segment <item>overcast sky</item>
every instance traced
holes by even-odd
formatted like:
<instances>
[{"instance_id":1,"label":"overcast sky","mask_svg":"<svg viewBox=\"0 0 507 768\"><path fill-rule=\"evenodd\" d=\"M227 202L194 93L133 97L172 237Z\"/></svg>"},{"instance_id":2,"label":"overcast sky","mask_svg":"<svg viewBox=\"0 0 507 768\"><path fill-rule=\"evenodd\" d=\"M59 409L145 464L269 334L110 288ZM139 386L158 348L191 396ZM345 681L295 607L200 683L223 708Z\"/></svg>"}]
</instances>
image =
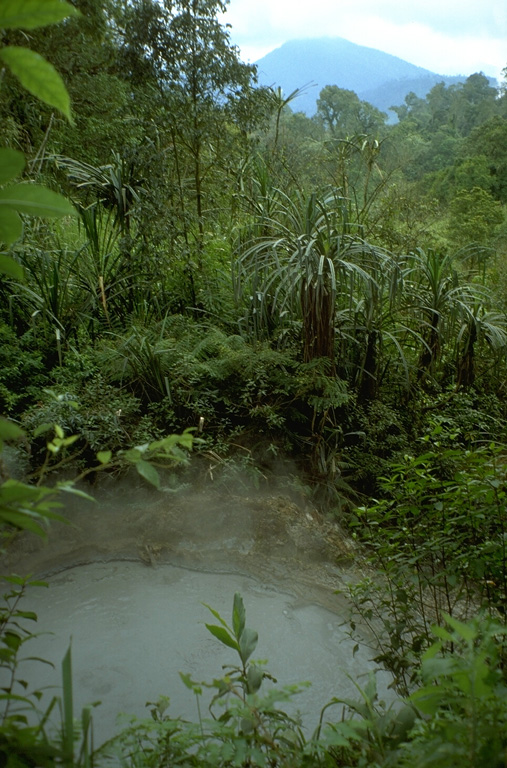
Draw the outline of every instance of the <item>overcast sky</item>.
<instances>
[{"instance_id":1,"label":"overcast sky","mask_svg":"<svg viewBox=\"0 0 507 768\"><path fill-rule=\"evenodd\" d=\"M413 64L427 68L439 74L471 74L478 71L497 77L507 65L507 0L310 0L231 0L223 21L232 25L230 41L239 46L243 60L253 62L289 40L313 37L336 36L395 55Z\"/></svg>"}]
</instances>

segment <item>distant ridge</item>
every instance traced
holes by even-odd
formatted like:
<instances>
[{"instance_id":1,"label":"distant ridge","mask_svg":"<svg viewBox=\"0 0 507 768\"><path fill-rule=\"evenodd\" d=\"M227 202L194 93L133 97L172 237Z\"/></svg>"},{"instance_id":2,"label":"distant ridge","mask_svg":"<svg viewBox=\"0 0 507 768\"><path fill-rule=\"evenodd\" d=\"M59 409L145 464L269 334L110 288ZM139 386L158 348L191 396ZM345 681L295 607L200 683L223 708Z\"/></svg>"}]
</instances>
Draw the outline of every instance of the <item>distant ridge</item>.
<instances>
[{"instance_id":1,"label":"distant ridge","mask_svg":"<svg viewBox=\"0 0 507 768\"><path fill-rule=\"evenodd\" d=\"M333 85L355 91L361 100L367 101L387 113L390 107L402 105L406 96L411 90L423 99L435 84L443 82L447 85L465 81L468 76L444 76L409 63L400 58L379 50L359 45L338 37L290 40L257 61L259 81L261 85L281 87L286 95L310 82L312 86L290 104L294 111L302 111L311 116L316 112L316 101L323 87ZM390 119L396 118L391 111ZM495 86L497 81L491 80Z\"/></svg>"}]
</instances>

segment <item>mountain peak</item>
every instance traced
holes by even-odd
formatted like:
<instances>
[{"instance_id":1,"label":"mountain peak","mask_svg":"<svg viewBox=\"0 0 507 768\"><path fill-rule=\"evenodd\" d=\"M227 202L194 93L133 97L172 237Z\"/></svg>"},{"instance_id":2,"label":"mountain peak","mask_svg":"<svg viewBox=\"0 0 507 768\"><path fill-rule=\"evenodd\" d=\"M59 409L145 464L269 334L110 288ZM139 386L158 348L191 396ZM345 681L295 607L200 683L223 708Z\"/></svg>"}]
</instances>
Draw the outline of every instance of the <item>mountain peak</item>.
<instances>
[{"instance_id":1,"label":"mountain peak","mask_svg":"<svg viewBox=\"0 0 507 768\"><path fill-rule=\"evenodd\" d=\"M306 112L309 116L316 112L316 101L321 90L328 84L354 91L362 99L387 112L391 106L403 104L405 96L412 90L423 99L435 84L443 81L446 85L464 81L467 76L444 76L412 64L398 57L376 49L356 44L340 37L323 37L307 39L294 39L286 42L257 61L259 84L269 86L281 87L285 93L290 93L311 81L316 87L302 93L294 102L294 109Z\"/></svg>"}]
</instances>

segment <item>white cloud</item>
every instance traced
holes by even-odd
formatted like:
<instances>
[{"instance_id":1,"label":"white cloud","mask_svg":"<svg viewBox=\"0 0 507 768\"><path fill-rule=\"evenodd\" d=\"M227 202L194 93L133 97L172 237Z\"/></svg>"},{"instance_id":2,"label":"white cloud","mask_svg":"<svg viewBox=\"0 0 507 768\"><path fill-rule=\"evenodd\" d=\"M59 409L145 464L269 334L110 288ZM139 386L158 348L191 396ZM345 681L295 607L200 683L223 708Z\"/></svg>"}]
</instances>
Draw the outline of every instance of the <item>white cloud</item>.
<instances>
[{"instance_id":1,"label":"white cloud","mask_svg":"<svg viewBox=\"0 0 507 768\"><path fill-rule=\"evenodd\" d=\"M490 0L487 4L480 0L423 0L401 3L397 0L316 0L299 4L289 0L232 0L224 19L232 25L231 40L240 46L244 59L254 61L290 39L329 36L339 36L359 44L379 49L441 74L469 74L478 70L497 77L507 64L507 3L503 0Z\"/></svg>"},{"instance_id":2,"label":"white cloud","mask_svg":"<svg viewBox=\"0 0 507 768\"><path fill-rule=\"evenodd\" d=\"M421 24L410 24L398 26L378 18L367 18L360 31L348 38L353 42L386 51L419 66L424 67L440 74L470 74L476 71L483 71L487 74L498 77L502 68L507 65L507 53L504 40L495 39L479 36L466 35L454 38ZM383 43L379 45L379 37Z\"/></svg>"}]
</instances>

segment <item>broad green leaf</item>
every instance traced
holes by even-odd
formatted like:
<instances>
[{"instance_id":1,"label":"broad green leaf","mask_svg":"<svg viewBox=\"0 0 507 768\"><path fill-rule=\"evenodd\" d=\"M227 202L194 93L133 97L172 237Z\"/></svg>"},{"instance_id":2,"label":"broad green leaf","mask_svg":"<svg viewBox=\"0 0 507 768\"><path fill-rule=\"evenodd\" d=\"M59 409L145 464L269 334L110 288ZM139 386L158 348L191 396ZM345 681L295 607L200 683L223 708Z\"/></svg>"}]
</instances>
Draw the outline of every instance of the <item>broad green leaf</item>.
<instances>
[{"instance_id":1,"label":"broad green leaf","mask_svg":"<svg viewBox=\"0 0 507 768\"><path fill-rule=\"evenodd\" d=\"M37 621L38 619L37 614L31 611L23 611L19 610L15 613L17 618L22 618L33 621Z\"/></svg>"},{"instance_id":2,"label":"broad green leaf","mask_svg":"<svg viewBox=\"0 0 507 768\"><path fill-rule=\"evenodd\" d=\"M36 52L20 46L8 46L0 49L0 57L29 92L47 104L56 108L71 121L70 104L70 98L61 76L52 65Z\"/></svg>"},{"instance_id":3,"label":"broad green leaf","mask_svg":"<svg viewBox=\"0 0 507 768\"><path fill-rule=\"evenodd\" d=\"M430 659L434 658L442 649L443 644L440 642L436 642L426 650L422 657L423 660ZM433 632L435 632L435 627L432 627ZM445 640L448 638L442 638Z\"/></svg>"},{"instance_id":4,"label":"broad green leaf","mask_svg":"<svg viewBox=\"0 0 507 768\"><path fill-rule=\"evenodd\" d=\"M432 631L434 635L440 639L445 641L452 642L453 638L452 634L446 629L437 625L432 627Z\"/></svg>"},{"instance_id":5,"label":"broad green leaf","mask_svg":"<svg viewBox=\"0 0 507 768\"><path fill-rule=\"evenodd\" d=\"M364 730L364 726L361 722L351 721L341 721L343 722L334 723L328 727L324 734L323 741L326 746L339 746L350 747L351 741L362 737L361 731Z\"/></svg>"},{"instance_id":6,"label":"broad green leaf","mask_svg":"<svg viewBox=\"0 0 507 768\"><path fill-rule=\"evenodd\" d=\"M430 659L424 659L422 664L421 675L425 683L426 682L431 682L440 679L453 676L456 669L456 665L455 660L452 655L441 657L437 657Z\"/></svg>"},{"instance_id":7,"label":"broad green leaf","mask_svg":"<svg viewBox=\"0 0 507 768\"><path fill-rule=\"evenodd\" d=\"M258 667L253 664L250 664L247 672L248 692L251 693L256 693L260 689L263 679L263 672Z\"/></svg>"},{"instance_id":8,"label":"broad green leaf","mask_svg":"<svg viewBox=\"0 0 507 768\"><path fill-rule=\"evenodd\" d=\"M21 647L22 641L21 637L16 633L8 630L4 630L2 634L3 634L2 640L7 646L7 647L16 651Z\"/></svg>"},{"instance_id":9,"label":"broad green leaf","mask_svg":"<svg viewBox=\"0 0 507 768\"><path fill-rule=\"evenodd\" d=\"M70 16L80 16L80 12L70 4L61 0L25 0L3 0L0 4L0 28L4 29L9 28L33 29L39 27L58 22Z\"/></svg>"},{"instance_id":10,"label":"broad green leaf","mask_svg":"<svg viewBox=\"0 0 507 768\"><path fill-rule=\"evenodd\" d=\"M41 580L31 580L27 582L27 585L31 587L42 587L47 588L49 587L49 583Z\"/></svg>"},{"instance_id":11,"label":"broad green leaf","mask_svg":"<svg viewBox=\"0 0 507 768\"><path fill-rule=\"evenodd\" d=\"M425 714L432 715L436 713L443 703L448 703L449 690L441 685L434 685L419 689L410 695L410 700L419 710Z\"/></svg>"},{"instance_id":12,"label":"broad green leaf","mask_svg":"<svg viewBox=\"0 0 507 768\"><path fill-rule=\"evenodd\" d=\"M30 704L30 700L27 698L19 695L8 693L4 693L0 695L0 700L5 701L18 701ZM27 724L27 719L23 716L18 716L17 718L19 722Z\"/></svg>"},{"instance_id":13,"label":"broad green leaf","mask_svg":"<svg viewBox=\"0 0 507 768\"><path fill-rule=\"evenodd\" d=\"M235 636L239 640L245 627L245 610L242 597L239 593L235 593L234 597L233 608L232 624Z\"/></svg>"},{"instance_id":14,"label":"broad green leaf","mask_svg":"<svg viewBox=\"0 0 507 768\"><path fill-rule=\"evenodd\" d=\"M42 500L44 497L43 489L39 487L29 485L17 480L10 478L5 481L1 487L1 501L5 504L10 504L21 501L24 503L36 502Z\"/></svg>"},{"instance_id":15,"label":"broad green leaf","mask_svg":"<svg viewBox=\"0 0 507 768\"><path fill-rule=\"evenodd\" d=\"M453 617L447 614L443 614L446 621L459 636L466 641L471 642L476 638L477 634L476 630L471 626L459 621Z\"/></svg>"},{"instance_id":16,"label":"broad green leaf","mask_svg":"<svg viewBox=\"0 0 507 768\"><path fill-rule=\"evenodd\" d=\"M255 631L248 628L245 628L241 635L239 642L241 659L244 665L254 651L257 645L258 639L258 633Z\"/></svg>"},{"instance_id":17,"label":"broad green leaf","mask_svg":"<svg viewBox=\"0 0 507 768\"><path fill-rule=\"evenodd\" d=\"M102 464L106 464L110 461L112 456L112 452L109 450L105 451L99 451L96 455L98 461Z\"/></svg>"},{"instance_id":18,"label":"broad green leaf","mask_svg":"<svg viewBox=\"0 0 507 768\"><path fill-rule=\"evenodd\" d=\"M53 429L53 424L51 423L43 423L38 426L35 430L33 434L34 438L35 438Z\"/></svg>"},{"instance_id":19,"label":"broad green leaf","mask_svg":"<svg viewBox=\"0 0 507 768\"><path fill-rule=\"evenodd\" d=\"M73 435L66 438L62 439L61 444L66 447L71 445L79 439L79 435Z\"/></svg>"},{"instance_id":20,"label":"broad green leaf","mask_svg":"<svg viewBox=\"0 0 507 768\"><path fill-rule=\"evenodd\" d=\"M5 207L0 207L0 242L10 245L22 237L23 227L21 219L16 211ZM0 270L5 273L13 277L19 278L19 273L23 274L20 266L17 271L12 265L16 263L9 257L2 254L3 266L0 262Z\"/></svg>"},{"instance_id":21,"label":"broad green leaf","mask_svg":"<svg viewBox=\"0 0 507 768\"><path fill-rule=\"evenodd\" d=\"M22 438L24 436L24 432L14 423L0 416L0 440L10 440Z\"/></svg>"},{"instance_id":22,"label":"broad green leaf","mask_svg":"<svg viewBox=\"0 0 507 768\"><path fill-rule=\"evenodd\" d=\"M24 281L24 271L22 266L11 257L4 253L0 253L0 274L4 274L20 281ZM6 218L14 217L20 226L20 236L22 233L22 225L18 214L6 208L4 209L0 209L0 244L2 241L2 218L2 214L6 213ZM14 239L18 239L16 236Z\"/></svg>"},{"instance_id":23,"label":"broad green leaf","mask_svg":"<svg viewBox=\"0 0 507 768\"><path fill-rule=\"evenodd\" d=\"M21 530L27 530L46 539L47 533L41 525L36 522L32 517L21 512L16 511L0 506L0 521L11 525Z\"/></svg>"},{"instance_id":24,"label":"broad green leaf","mask_svg":"<svg viewBox=\"0 0 507 768\"><path fill-rule=\"evenodd\" d=\"M121 453L123 456L129 462L134 464L141 460L141 453L137 448L133 448Z\"/></svg>"},{"instance_id":25,"label":"broad green leaf","mask_svg":"<svg viewBox=\"0 0 507 768\"><path fill-rule=\"evenodd\" d=\"M18 585L35 586L47 587L49 586L47 582L34 580L29 580L29 577L22 577L15 574L10 574L2 576L3 580L10 583Z\"/></svg>"},{"instance_id":26,"label":"broad green leaf","mask_svg":"<svg viewBox=\"0 0 507 768\"><path fill-rule=\"evenodd\" d=\"M0 185L18 176L23 170L26 163L24 154L20 151L9 148L0 148Z\"/></svg>"},{"instance_id":27,"label":"broad green leaf","mask_svg":"<svg viewBox=\"0 0 507 768\"><path fill-rule=\"evenodd\" d=\"M25 581L24 577L18 576L15 574L11 574L3 577L6 582L18 585L24 585Z\"/></svg>"},{"instance_id":28,"label":"broad green leaf","mask_svg":"<svg viewBox=\"0 0 507 768\"><path fill-rule=\"evenodd\" d=\"M211 634L215 637L223 644L239 652L240 650L238 643L231 636L224 628L216 625L212 625L206 624L205 626Z\"/></svg>"},{"instance_id":29,"label":"broad green leaf","mask_svg":"<svg viewBox=\"0 0 507 768\"><path fill-rule=\"evenodd\" d=\"M73 216L77 215L75 209L65 197L43 186L29 183L19 183L3 187L0 191L0 211L3 205L25 214L44 217L52 217Z\"/></svg>"},{"instance_id":30,"label":"broad green leaf","mask_svg":"<svg viewBox=\"0 0 507 768\"><path fill-rule=\"evenodd\" d=\"M156 469L148 462L142 459L140 459L135 465L139 475L143 477L147 481L158 489L160 489L160 478L158 473Z\"/></svg>"}]
</instances>

